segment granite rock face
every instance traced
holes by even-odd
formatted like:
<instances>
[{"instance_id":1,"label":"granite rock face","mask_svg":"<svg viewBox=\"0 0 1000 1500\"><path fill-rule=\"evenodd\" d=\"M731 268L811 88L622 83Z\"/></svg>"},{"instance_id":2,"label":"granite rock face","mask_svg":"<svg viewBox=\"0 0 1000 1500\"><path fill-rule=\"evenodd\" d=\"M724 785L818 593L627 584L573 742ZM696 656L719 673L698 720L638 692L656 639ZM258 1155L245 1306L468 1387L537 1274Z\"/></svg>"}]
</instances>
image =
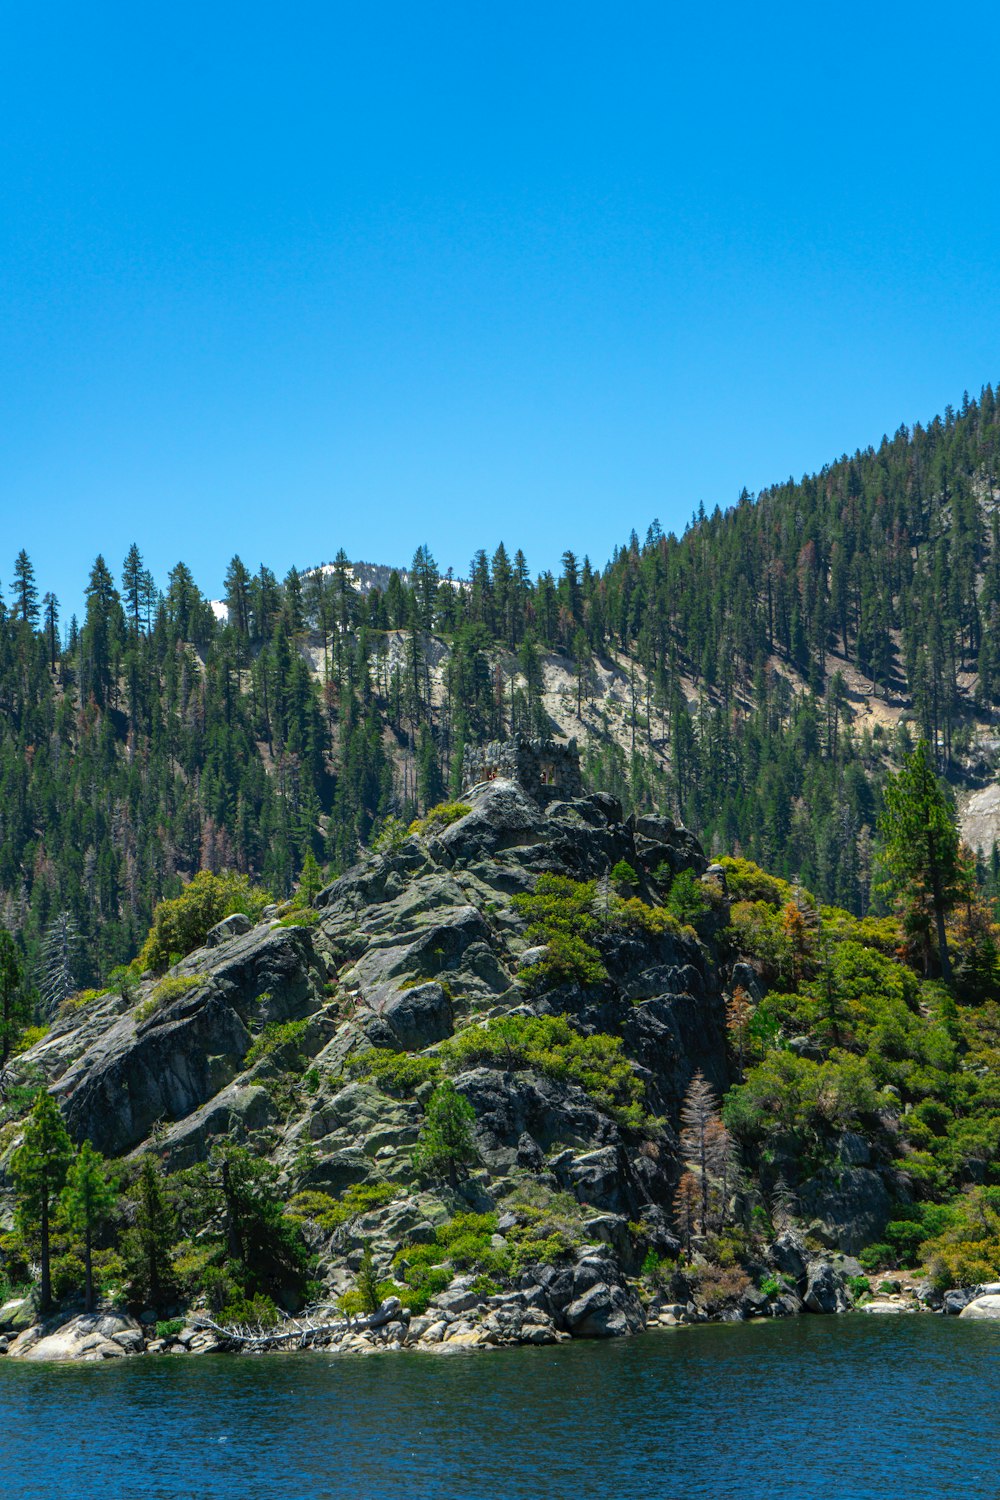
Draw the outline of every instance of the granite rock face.
<instances>
[{"instance_id":1,"label":"granite rock face","mask_svg":"<svg viewBox=\"0 0 1000 1500\"><path fill-rule=\"evenodd\" d=\"M229 917L165 976L144 978L138 998L108 995L61 1019L28 1056L42 1069L76 1140L88 1137L109 1157L134 1156L152 1140L170 1169L193 1166L223 1140L242 1143L276 1163L285 1197L303 1189L337 1196L354 1185L378 1185L382 1199L345 1224L308 1230L328 1296L351 1287L365 1244L385 1277L401 1244L433 1245L438 1228L460 1214L497 1213L496 1254L521 1246L517 1287L493 1297L462 1277L417 1320L393 1308L380 1328L350 1328L337 1347L491 1344L621 1336L644 1327L647 1315L630 1285L646 1255L678 1257L672 1203L680 1169L677 1135L681 1102L696 1070L721 1094L730 1083L723 976L708 944L673 923L660 935L604 929L595 935L607 978L543 989L523 980L546 954L511 901L547 873L597 881L622 859L636 870L640 898L655 904L663 868L705 874L708 862L690 834L661 817L626 820L610 795L568 796L568 773L535 796L519 782L495 777L470 792L471 810L438 834L408 836L396 849L369 856L317 895L314 926L283 926L272 909L253 927L245 917ZM656 1125L640 1131L567 1074L493 1062L454 1073L454 1085L474 1109L477 1164L457 1186L417 1179L413 1161L438 1052L461 1029L507 1015L566 1017L580 1034L616 1036L642 1085L644 1112ZM821 1242L849 1251L885 1221L886 1191L857 1140L847 1143L835 1173L805 1188ZM734 1316L839 1310L847 1304L843 1275L823 1261L809 1263L801 1240L786 1232L772 1249L788 1283L777 1301L748 1291ZM120 1357L130 1340L79 1319L57 1335L71 1357ZM368 1072L370 1061L395 1055L398 1077ZM50 1336L36 1333L10 1352L27 1357ZM697 1317L693 1291L675 1301ZM0 1197L11 1192L0 1160Z\"/></svg>"}]
</instances>

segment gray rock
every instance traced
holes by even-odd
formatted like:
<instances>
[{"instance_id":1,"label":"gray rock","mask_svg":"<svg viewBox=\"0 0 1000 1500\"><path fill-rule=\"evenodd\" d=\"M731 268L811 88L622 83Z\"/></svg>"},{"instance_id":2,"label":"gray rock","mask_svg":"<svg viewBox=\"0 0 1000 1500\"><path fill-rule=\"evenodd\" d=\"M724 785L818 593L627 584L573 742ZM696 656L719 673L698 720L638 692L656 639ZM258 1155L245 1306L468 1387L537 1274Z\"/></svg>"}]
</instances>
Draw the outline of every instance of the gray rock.
<instances>
[{"instance_id":1,"label":"gray rock","mask_svg":"<svg viewBox=\"0 0 1000 1500\"><path fill-rule=\"evenodd\" d=\"M620 1286L597 1281L566 1307L564 1314L569 1329L576 1337L597 1338L618 1337L641 1331L645 1323L641 1305Z\"/></svg>"},{"instance_id":2,"label":"gray rock","mask_svg":"<svg viewBox=\"0 0 1000 1500\"><path fill-rule=\"evenodd\" d=\"M843 1312L849 1309L850 1303L841 1278L829 1262L823 1261L812 1261L807 1268L807 1283L804 1298L805 1307L810 1311L819 1314L830 1314Z\"/></svg>"},{"instance_id":3,"label":"gray rock","mask_svg":"<svg viewBox=\"0 0 1000 1500\"><path fill-rule=\"evenodd\" d=\"M797 1281L804 1277L808 1258L802 1239L794 1231L786 1230L778 1236L767 1252L769 1261L780 1271Z\"/></svg>"},{"instance_id":4,"label":"gray rock","mask_svg":"<svg viewBox=\"0 0 1000 1500\"><path fill-rule=\"evenodd\" d=\"M235 913L225 918L210 929L205 938L205 948L216 948L230 941L251 931L253 924L248 916L242 913Z\"/></svg>"},{"instance_id":5,"label":"gray rock","mask_svg":"<svg viewBox=\"0 0 1000 1500\"><path fill-rule=\"evenodd\" d=\"M804 1184L799 1193L804 1214L813 1216L809 1230L824 1246L856 1256L866 1245L880 1240L891 1213L892 1200L880 1176L866 1167L826 1168Z\"/></svg>"},{"instance_id":6,"label":"gray rock","mask_svg":"<svg viewBox=\"0 0 1000 1500\"><path fill-rule=\"evenodd\" d=\"M976 1296L963 1307L959 1315L962 1318L967 1318L977 1320L1000 1320L1000 1295L989 1294Z\"/></svg>"},{"instance_id":7,"label":"gray rock","mask_svg":"<svg viewBox=\"0 0 1000 1500\"><path fill-rule=\"evenodd\" d=\"M942 1300L943 1310L946 1315L959 1316L965 1307L979 1295L979 1286L948 1289L944 1294Z\"/></svg>"}]
</instances>

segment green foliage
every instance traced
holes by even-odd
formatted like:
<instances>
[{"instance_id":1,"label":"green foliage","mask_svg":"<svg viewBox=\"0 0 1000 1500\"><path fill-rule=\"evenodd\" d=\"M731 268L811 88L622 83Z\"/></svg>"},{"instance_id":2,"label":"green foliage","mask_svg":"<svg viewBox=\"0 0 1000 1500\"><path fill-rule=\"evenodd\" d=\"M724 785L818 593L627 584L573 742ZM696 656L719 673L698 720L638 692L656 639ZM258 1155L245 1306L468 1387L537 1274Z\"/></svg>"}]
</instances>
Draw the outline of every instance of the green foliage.
<instances>
[{"instance_id":1,"label":"green foliage","mask_svg":"<svg viewBox=\"0 0 1000 1500\"><path fill-rule=\"evenodd\" d=\"M376 853L384 855L397 853L403 846L408 836L407 825L396 815L390 814L384 820L379 832L372 842L372 847Z\"/></svg>"},{"instance_id":2,"label":"green foliage","mask_svg":"<svg viewBox=\"0 0 1000 1500\"><path fill-rule=\"evenodd\" d=\"M377 1274L370 1246L366 1245L363 1251L357 1274L355 1289L358 1297L361 1312L370 1314L378 1311L382 1302L380 1280Z\"/></svg>"},{"instance_id":3,"label":"green foliage","mask_svg":"<svg viewBox=\"0 0 1000 1500\"><path fill-rule=\"evenodd\" d=\"M353 1077L369 1080L387 1092L410 1095L427 1082L438 1083L442 1078L442 1067L437 1058L423 1054L404 1053L381 1048L375 1048L348 1059L347 1070Z\"/></svg>"},{"instance_id":4,"label":"green foliage","mask_svg":"<svg viewBox=\"0 0 1000 1500\"><path fill-rule=\"evenodd\" d=\"M730 899L735 902L763 903L779 910L793 899L793 888L788 882L767 873L750 860L725 856L718 861L725 873Z\"/></svg>"},{"instance_id":5,"label":"green foliage","mask_svg":"<svg viewBox=\"0 0 1000 1500\"><path fill-rule=\"evenodd\" d=\"M20 1056L45 1038L49 1034L50 1028L47 1024L26 1026L20 1031L14 1050L14 1056Z\"/></svg>"},{"instance_id":6,"label":"green foliage","mask_svg":"<svg viewBox=\"0 0 1000 1500\"><path fill-rule=\"evenodd\" d=\"M775 1296L783 1291L783 1285L780 1277L772 1273L768 1273L761 1277L759 1284L759 1289L764 1296L771 1297Z\"/></svg>"},{"instance_id":7,"label":"green foliage","mask_svg":"<svg viewBox=\"0 0 1000 1500\"><path fill-rule=\"evenodd\" d=\"M439 833L456 821L465 816L472 810L471 805L458 801L442 802L429 809L423 817L415 819L409 824L408 833L424 836Z\"/></svg>"},{"instance_id":8,"label":"green foliage","mask_svg":"<svg viewBox=\"0 0 1000 1500\"><path fill-rule=\"evenodd\" d=\"M790 1139L800 1157L818 1164L826 1159L838 1134L877 1125L880 1112L889 1109L892 1101L880 1093L864 1060L842 1052L821 1063L783 1051L770 1052L762 1063L748 1072L746 1083L731 1090L724 1101L723 1118L728 1129L742 1141L768 1141L780 1136Z\"/></svg>"},{"instance_id":9,"label":"green foliage","mask_svg":"<svg viewBox=\"0 0 1000 1500\"><path fill-rule=\"evenodd\" d=\"M883 813L879 823L885 882L901 902L904 912L904 929L923 951L926 964L930 953L930 927L933 920L942 976L950 981L951 969L945 932L945 916L968 891L968 876L960 858L956 813L933 771L928 744L922 740L911 754L904 756L899 772L888 779L883 792Z\"/></svg>"},{"instance_id":10,"label":"green foliage","mask_svg":"<svg viewBox=\"0 0 1000 1500\"><path fill-rule=\"evenodd\" d=\"M624 860L619 860L610 871L610 880L615 887L628 891L635 889L639 884L639 877L633 866Z\"/></svg>"},{"instance_id":11,"label":"green foliage","mask_svg":"<svg viewBox=\"0 0 1000 1500\"><path fill-rule=\"evenodd\" d=\"M482 1064L508 1070L530 1067L556 1080L582 1087L596 1105L623 1124L638 1128L647 1123L642 1106L643 1086L626 1058L621 1039L603 1033L585 1037L563 1016L528 1016L511 1015L467 1027L443 1044L439 1054L447 1066L457 1069Z\"/></svg>"},{"instance_id":12,"label":"green foliage","mask_svg":"<svg viewBox=\"0 0 1000 1500\"><path fill-rule=\"evenodd\" d=\"M427 1105L426 1117L413 1152L413 1162L415 1171L433 1176L447 1176L453 1187L457 1184L458 1171L479 1159L472 1134L476 1115L470 1103L458 1092L450 1081L446 1080L436 1087Z\"/></svg>"},{"instance_id":13,"label":"green foliage","mask_svg":"<svg viewBox=\"0 0 1000 1500\"><path fill-rule=\"evenodd\" d=\"M527 935L532 942L547 944L547 952L518 976L527 989L538 991L570 983L589 985L600 983L607 974L598 950L587 940L596 930L597 920L595 914L596 882L578 882L560 875L542 874L538 878L533 892L514 895L513 905L527 923Z\"/></svg>"},{"instance_id":14,"label":"green foliage","mask_svg":"<svg viewBox=\"0 0 1000 1500\"><path fill-rule=\"evenodd\" d=\"M86 1139L68 1168L61 1196L61 1203L68 1223L84 1240L84 1276L86 1309L91 1311L93 1304L92 1253L94 1237L111 1215L118 1199L118 1184L103 1158Z\"/></svg>"},{"instance_id":15,"label":"green foliage","mask_svg":"<svg viewBox=\"0 0 1000 1500\"><path fill-rule=\"evenodd\" d=\"M869 1278L865 1275L854 1275L846 1278L846 1283L853 1300L857 1301L871 1294L871 1284Z\"/></svg>"},{"instance_id":16,"label":"green foliage","mask_svg":"<svg viewBox=\"0 0 1000 1500\"><path fill-rule=\"evenodd\" d=\"M40 1304L46 1311L51 1301L50 1244L50 1226L57 1199L63 1187L72 1157L72 1146L57 1105L50 1094L41 1091L36 1098L26 1125L22 1142L11 1159L11 1173L16 1188L15 1219L18 1228L26 1239L37 1237L41 1259Z\"/></svg>"},{"instance_id":17,"label":"green foliage","mask_svg":"<svg viewBox=\"0 0 1000 1500\"><path fill-rule=\"evenodd\" d=\"M264 1294L258 1293L248 1297L238 1297L220 1309L217 1320L224 1327L241 1327L263 1332L271 1331L279 1325L282 1320L280 1312L272 1299Z\"/></svg>"},{"instance_id":18,"label":"green foliage","mask_svg":"<svg viewBox=\"0 0 1000 1500\"><path fill-rule=\"evenodd\" d=\"M286 1211L291 1220L300 1222L310 1220L326 1233L330 1233L371 1211L392 1202L404 1190L398 1186L387 1182L369 1182L348 1186L337 1200L326 1193L310 1190L301 1191L291 1199Z\"/></svg>"},{"instance_id":19,"label":"green foliage","mask_svg":"<svg viewBox=\"0 0 1000 1500\"><path fill-rule=\"evenodd\" d=\"M24 1026L31 1014L31 997L25 987L23 969L18 949L12 936L5 928L0 927L0 1072L11 1054L18 1046Z\"/></svg>"},{"instance_id":20,"label":"green foliage","mask_svg":"<svg viewBox=\"0 0 1000 1500\"><path fill-rule=\"evenodd\" d=\"M174 1299L179 1287L172 1263L171 1250L177 1236L177 1218L166 1192L162 1171L152 1157L147 1155L142 1159L137 1180L130 1195L131 1223L121 1238L121 1250L125 1271L127 1292L132 1302L157 1308Z\"/></svg>"},{"instance_id":21,"label":"green foliage","mask_svg":"<svg viewBox=\"0 0 1000 1500\"><path fill-rule=\"evenodd\" d=\"M137 1020L165 1007L178 999L198 988L204 983L204 978L194 975L167 975L157 983L144 1005L135 1009L134 1014Z\"/></svg>"},{"instance_id":22,"label":"green foliage","mask_svg":"<svg viewBox=\"0 0 1000 1500\"><path fill-rule=\"evenodd\" d=\"M271 1058L281 1050L298 1051L300 1042L309 1025L308 1020L267 1023L248 1049L243 1063L244 1069L250 1069L262 1060Z\"/></svg>"},{"instance_id":23,"label":"green foliage","mask_svg":"<svg viewBox=\"0 0 1000 1500\"><path fill-rule=\"evenodd\" d=\"M268 891L254 885L247 876L235 871L228 871L218 874L203 870L196 874L178 897L159 902L154 912L153 922L138 959L140 968L160 970L168 966L174 953L184 956L202 944L210 928L229 915L240 911L255 920L272 898Z\"/></svg>"},{"instance_id":24,"label":"green foliage","mask_svg":"<svg viewBox=\"0 0 1000 1500\"><path fill-rule=\"evenodd\" d=\"M182 1317L162 1320L157 1320L155 1324L155 1335L158 1340L173 1340L183 1329L186 1323Z\"/></svg>"},{"instance_id":25,"label":"green foliage","mask_svg":"<svg viewBox=\"0 0 1000 1500\"><path fill-rule=\"evenodd\" d=\"M122 1000L128 1004L134 1003L139 983L139 974L135 965L119 965L113 969L108 977L108 989L119 995Z\"/></svg>"},{"instance_id":26,"label":"green foliage","mask_svg":"<svg viewBox=\"0 0 1000 1500\"><path fill-rule=\"evenodd\" d=\"M688 868L679 872L673 880L667 900L667 909L677 922L686 925L693 925L711 909L711 903L700 880Z\"/></svg>"},{"instance_id":27,"label":"green foliage","mask_svg":"<svg viewBox=\"0 0 1000 1500\"><path fill-rule=\"evenodd\" d=\"M992 1187L972 1189L953 1202L949 1225L923 1243L922 1252L931 1279L939 1289L996 1281L1000 1276L1000 1188Z\"/></svg>"},{"instance_id":28,"label":"green foliage","mask_svg":"<svg viewBox=\"0 0 1000 1500\"><path fill-rule=\"evenodd\" d=\"M320 920L320 914L316 911L305 907L301 907L287 914L279 919L276 925L281 928L301 927L310 928L316 926Z\"/></svg>"}]
</instances>

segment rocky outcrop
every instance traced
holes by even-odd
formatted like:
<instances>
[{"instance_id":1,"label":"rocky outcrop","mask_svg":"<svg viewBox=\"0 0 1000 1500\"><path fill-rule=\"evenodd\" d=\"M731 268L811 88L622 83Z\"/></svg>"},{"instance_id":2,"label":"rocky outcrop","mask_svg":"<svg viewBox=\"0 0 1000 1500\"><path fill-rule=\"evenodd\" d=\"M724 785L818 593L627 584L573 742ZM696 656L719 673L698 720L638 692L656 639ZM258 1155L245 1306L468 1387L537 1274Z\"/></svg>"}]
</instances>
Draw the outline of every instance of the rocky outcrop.
<instances>
[{"instance_id":1,"label":"rocky outcrop","mask_svg":"<svg viewBox=\"0 0 1000 1500\"><path fill-rule=\"evenodd\" d=\"M457 1348L623 1336L648 1326L634 1282L645 1257L679 1257L671 1207L679 1171L677 1131L681 1102L696 1070L722 1094L730 1081L722 977L710 944L672 922L661 933L604 926L594 934L605 977L542 989L524 980L548 950L528 933L512 896L531 891L544 872L596 881L623 859L635 870L641 898L657 903L665 868L713 879L717 924L726 920L725 896L693 838L664 817L623 820L620 804L606 794L568 799L554 784L543 795L499 777L472 791L470 810L437 835L407 837L397 848L369 857L317 895L314 926L284 926L273 908L254 926L243 916L229 917L163 978L144 977L138 998L107 995L59 1022L30 1058L44 1069L74 1135L119 1158L144 1149L151 1140L171 1171L195 1165L222 1139L246 1145L276 1163L286 1196L303 1191L339 1196L351 1187L378 1185L377 1200L350 1221L307 1229L327 1298L334 1299L353 1285L363 1245L371 1248L380 1276L397 1275L391 1260L401 1245L433 1246L439 1229L464 1213L497 1215L493 1249L519 1268L497 1287L460 1269L418 1316L388 1303L381 1318L326 1322L316 1345L351 1353L385 1347ZM460 1185L415 1180L413 1157L441 1048L461 1028L506 1015L570 1018L575 1033L615 1037L642 1087L645 1127L610 1106L597 1083L552 1066L449 1066L455 1086L474 1111L477 1165ZM765 1291L738 1275L720 1315L739 1318L839 1311L848 1305L847 1268L810 1255L797 1234L778 1236L757 1273L780 1271L780 1288ZM888 1197L859 1140L844 1142L838 1164L801 1189L814 1236L831 1247L850 1250L882 1230ZM156 1340L149 1327L112 1327L110 1314L22 1332L29 1307L4 1336L16 1357L115 1358L126 1352L192 1352L216 1346L217 1330L190 1327ZM662 1327L718 1314L692 1269L656 1301L651 1314ZM372 1050L399 1055L398 1074L365 1071ZM539 1264L508 1258L525 1241Z\"/></svg>"}]
</instances>

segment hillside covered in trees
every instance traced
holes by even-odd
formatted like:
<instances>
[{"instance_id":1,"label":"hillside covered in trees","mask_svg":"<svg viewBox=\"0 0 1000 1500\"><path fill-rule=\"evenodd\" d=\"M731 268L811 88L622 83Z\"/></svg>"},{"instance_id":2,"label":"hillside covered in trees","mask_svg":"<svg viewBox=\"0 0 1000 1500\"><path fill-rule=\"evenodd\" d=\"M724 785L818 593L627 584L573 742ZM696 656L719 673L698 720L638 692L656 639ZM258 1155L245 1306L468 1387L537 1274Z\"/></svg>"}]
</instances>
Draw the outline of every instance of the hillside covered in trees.
<instances>
[{"instance_id":1,"label":"hillside covered in trees","mask_svg":"<svg viewBox=\"0 0 1000 1500\"><path fill-rule=\"evenodd\" d=\"M747 856L861 917L874 906L875 828L885 775L919 736L933 747L938 770L965 788L990 777L995 749L989 731L1000 696L1000 411L989 387L978 399L821 470L695 519L682 536L634 533L603 569L567 549L560 574L532 575L524 551L477 552L465 581L440 576L429 549L419 549L409 570L368 569L362 582L341 551L332 565L284 577L231 559L222 609L212 605L183 561L160 584L132 545L120 566L98 557L87 580L85 617L67 619L22 550L0 612L0 924L14 933L36 983L53 1004L136 954L156 904L200 869L236 869L283 898L311 859L332 874L346 870L391 816L407 820L458 789L464 744L517 731L580 733L588 783L686 823L713 852Z\"/></svg>"}]
</instances>

